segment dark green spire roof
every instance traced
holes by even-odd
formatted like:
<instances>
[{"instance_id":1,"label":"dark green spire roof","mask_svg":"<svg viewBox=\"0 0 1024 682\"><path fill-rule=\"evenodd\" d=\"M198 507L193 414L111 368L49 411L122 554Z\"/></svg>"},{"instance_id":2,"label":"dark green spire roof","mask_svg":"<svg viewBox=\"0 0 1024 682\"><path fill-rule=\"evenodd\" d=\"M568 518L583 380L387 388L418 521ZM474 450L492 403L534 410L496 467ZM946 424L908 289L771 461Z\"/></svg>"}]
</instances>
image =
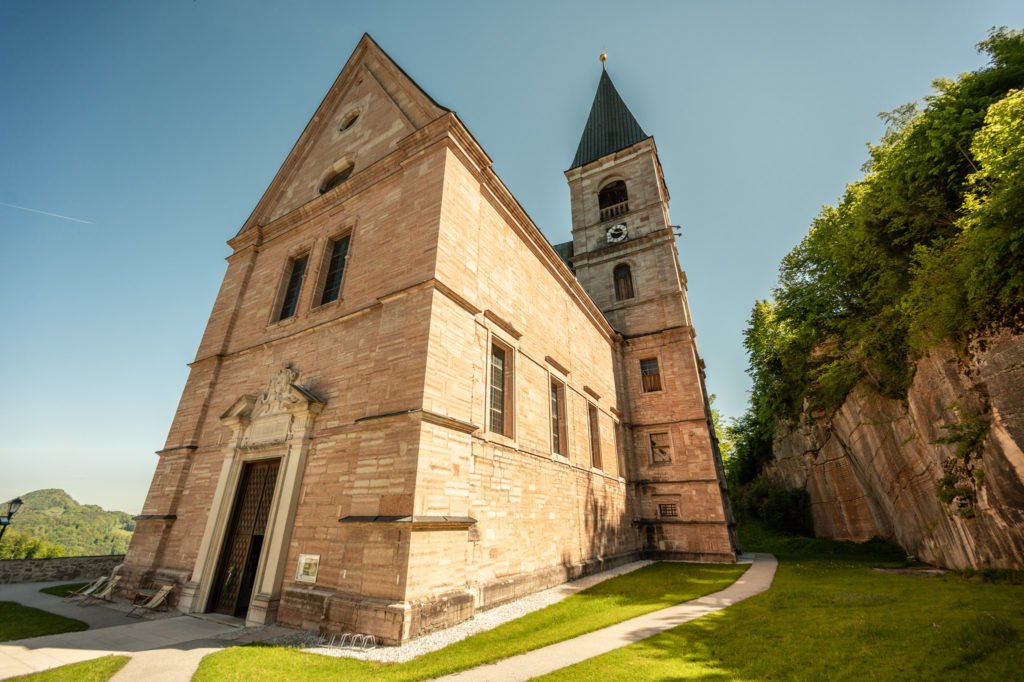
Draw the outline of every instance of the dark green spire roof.
<instances>
[{"instance_id":1,"label":"dark green spire roof","mask_svg":"<svg viewBox=\"0 0 1024 682\"><path fill-rule=\"evenodd\" d=\"M606 71L602 71L601 77L588 119L574 159L570 169L579 167L605 156L630 146L648 137L644 132L618 93Z\"/></svg>"}]
</instances>

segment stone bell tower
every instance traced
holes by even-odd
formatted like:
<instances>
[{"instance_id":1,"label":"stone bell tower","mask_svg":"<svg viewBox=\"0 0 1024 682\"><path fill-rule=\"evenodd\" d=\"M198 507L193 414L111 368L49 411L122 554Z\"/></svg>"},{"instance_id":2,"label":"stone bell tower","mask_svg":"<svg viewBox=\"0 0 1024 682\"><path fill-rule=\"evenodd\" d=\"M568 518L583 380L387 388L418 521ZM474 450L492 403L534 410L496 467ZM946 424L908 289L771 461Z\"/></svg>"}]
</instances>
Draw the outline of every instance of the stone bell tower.
<instances>
[{"instance_id":1,"label":"stone bell tower","mask_svg":"<svg viewBox=\"0 0 1024 682\"><path fill-rule=\"evenodd\" d=\"M737 545L719 450L713 429L704 381L703 363L698 354L686 294L686 278L680 267L673 228L668 212L669 196L654 139L645 133L622 99L604 69L571 169L565 172L570 187L572 214L572 265L579 281L621 337L618 347L618 401L621 408L628 481L635 507L633 515L650 557L734 562Z\"/></svg>"}]
</instances>

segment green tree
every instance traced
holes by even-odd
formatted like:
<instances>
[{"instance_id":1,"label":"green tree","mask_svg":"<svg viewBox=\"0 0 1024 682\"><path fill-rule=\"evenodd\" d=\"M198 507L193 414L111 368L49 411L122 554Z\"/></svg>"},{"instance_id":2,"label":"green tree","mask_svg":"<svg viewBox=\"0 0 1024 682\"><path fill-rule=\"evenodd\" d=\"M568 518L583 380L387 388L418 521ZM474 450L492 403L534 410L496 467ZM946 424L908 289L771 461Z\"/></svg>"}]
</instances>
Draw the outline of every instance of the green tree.
<instances>
[{"instance_id":1,"label":"green tree","mask_svg":"<svg viewBox=\"0 0 1024 682\"><path fill-rule=\"evenodd\" d=\"M715 433L723 461L730 459L733 453L734 445L728 421L714 405L716 399L716 395L712 394L709 399L710 410Z\"/></svg>"},{"instance_id":2,"label":"green tree","mask_svg":"<svg viewBox=\"0 0 1024 682\"><path fill-rule=\"evenodd\" d=\"M871 146L863 178L849 186L837 205L823 208L804 238L783 260L772 300L755 303L744 338L753 382L750 411L734 425L736 451L729 475L749 483L770 456L771 435L777 423L837 409L856 385L863 383L888 398L903 398L912 379L915 357L937 342L948 341L963 347L970 334L985 326L1012 323L1024 310L1024 93L1024 35L1020 30L994 29L978 47L991 58L986 67L950 80L938 80L923 107L908 104L882 116L888 127L879 143Z\"/></svg>"},{"instance_id":3,"label":"green tree","mask_svg":"<svg viewBox=\"0 0 1024 682\"><path fill-rule=\"evenodd\" d=\"M47 558L65 556L64 548L26 533L9 527L0 541L0 560L17 559Z\"/></svg>"}]
</instances>

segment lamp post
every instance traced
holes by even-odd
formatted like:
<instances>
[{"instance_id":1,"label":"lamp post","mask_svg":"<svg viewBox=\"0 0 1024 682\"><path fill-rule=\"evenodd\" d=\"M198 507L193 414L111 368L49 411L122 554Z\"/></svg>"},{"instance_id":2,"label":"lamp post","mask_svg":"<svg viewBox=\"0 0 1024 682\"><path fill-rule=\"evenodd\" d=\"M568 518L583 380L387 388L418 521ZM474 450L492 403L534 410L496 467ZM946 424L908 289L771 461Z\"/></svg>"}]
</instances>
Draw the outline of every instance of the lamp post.
<instances>
[{"instance_id":1,"label":"lamp post","mask_svg":"<svg viewBox=\"0 0 1024 682\"><path fill-rule=\"evenodd\" d=\"M10 523L12 518L22 505L23 503L19 496L18 498L11 499L7 504L6 514L0 516L0 541Z\"/></svg>"}]
</instances>

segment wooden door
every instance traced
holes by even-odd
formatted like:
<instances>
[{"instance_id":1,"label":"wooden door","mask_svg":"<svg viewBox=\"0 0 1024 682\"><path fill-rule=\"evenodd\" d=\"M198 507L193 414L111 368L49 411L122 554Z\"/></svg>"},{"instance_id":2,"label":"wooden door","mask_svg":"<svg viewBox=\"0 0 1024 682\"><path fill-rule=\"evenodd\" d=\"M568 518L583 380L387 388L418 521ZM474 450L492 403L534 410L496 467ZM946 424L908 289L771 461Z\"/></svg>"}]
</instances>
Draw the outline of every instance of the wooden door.
<instances>
[{"instance_id":1,"label":"wooden door","mask_svg":"<svg viewBox=\"0 0 1024 682\"><path fill-rule=\"evenodd\" d=\"M260 552L262 548L268 515L274 492L279 465L279 459L244 464L215 580L209 610L235 616L244 616L247 612L256 576Z\"/></svg>"}]
</instances>

